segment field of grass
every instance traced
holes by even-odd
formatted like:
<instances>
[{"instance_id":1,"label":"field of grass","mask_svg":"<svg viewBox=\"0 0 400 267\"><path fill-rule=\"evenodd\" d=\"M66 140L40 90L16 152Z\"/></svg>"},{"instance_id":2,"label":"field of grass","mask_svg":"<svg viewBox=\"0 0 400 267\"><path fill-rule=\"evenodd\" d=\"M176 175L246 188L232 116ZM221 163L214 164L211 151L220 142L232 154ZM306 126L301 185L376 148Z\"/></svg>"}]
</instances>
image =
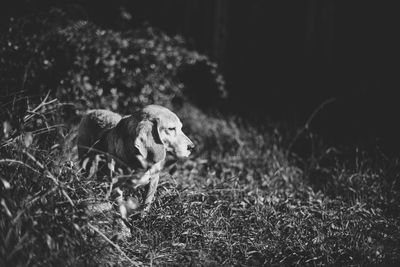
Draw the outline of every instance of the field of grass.
<instances>
[{"instance_id":1,"label":"field of grass","mask_svg":"<svg viewBox=\"0 0 400 267\"><path fill-rule=\"evenodd\" d=\"M172 38L150 27L131 32L104 30L89 22L69 21L67 13L53 11L46 19L29 17L30 21L12 21L9 32L0 39L0 53L5 67L0 70L0 86L9 94L1 95L0 174L0 266L193 266L345 265L394 265L400 261L400 159L387 157L378 150L368 153L356 148L328 147L306 127L297 131L290 125L269 123L254 125L234 116L216 115L199 108L195 103L198 96L213 94L213 100L223 93L225 84L215 65L208 58L188 49L180 38ZM126 114L151 101L171 107L183 121L184 130L196 144L198 150L188 159L164 169L151 212L143 218L130 218L131 228L122 223L114 203L106 197L110 179L87 179L81 172L76 153L76 126L83 111L90 108L106 108ZM191 83L185 83L185 75L189 75Z\"/></svg>"},{"instance_id":2,"label":"field of grass","mask_svg":"<svg viewBox=\"0 0 400 267\"><path fill-rule=\"evenodd\" d=\"M233 118L219 118L208 115L190 105L185 105L178 113L183 120L186 130L199 146L199 150L189 160L175 164L164 171L150 215L140 219L131 219L132 229L125 228L110 201L105 196L106 182L85 179L79 172L74 147L74 129L55 128L33 134L33 139L25 135L12 138L1 147L1 187L0 254L0 266L30 265L34 266L57 265L183 265L232 265L251 266L283 264L288 265L351 265L394 264L399 260L400 246L398 163L387 159L371 162L372 158L359 155L343 163L336 153L328 151L308 165L307 171L285 148L285 143L277 129L258 129ZM38 114L55 114L38 110Z\"/></svg>"}]
</instances>

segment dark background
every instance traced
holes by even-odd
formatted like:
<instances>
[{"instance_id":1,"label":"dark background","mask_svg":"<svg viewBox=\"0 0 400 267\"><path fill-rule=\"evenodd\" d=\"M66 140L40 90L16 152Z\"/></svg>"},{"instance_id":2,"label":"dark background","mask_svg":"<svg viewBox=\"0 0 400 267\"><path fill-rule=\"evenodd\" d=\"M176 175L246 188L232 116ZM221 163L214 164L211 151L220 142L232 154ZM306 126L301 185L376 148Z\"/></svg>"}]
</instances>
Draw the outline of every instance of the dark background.
<instances>
[{"instance_id":1,"label":"dark background","mask_svg":"<svg viewBox=\"0 0 400 267\"><path fill-rule=\"evenodd\" d=\"M229 99L219 107L222 111L241 115L258 122L268 119L285 122L296 127L301 126L320 104L332 98L336 99L322 108L312 120L311 129L333 144L353 144L369 147L378 146L389 153L397 153L399 146L399 106L396 91L400 89L398 75L399 23L396 2L307 0L301 1L287 1L171 0L156 1L110 0L65 1L16 0L1 2L1 24L6 25L9 17L25 16L57 5L71 9L80 17L85 17L105 27L130 29L148 23L162 29L170 34L181 34L186 38L192 48L208 54L218 63L226 79Z\"/></svg>"}]
</instances>

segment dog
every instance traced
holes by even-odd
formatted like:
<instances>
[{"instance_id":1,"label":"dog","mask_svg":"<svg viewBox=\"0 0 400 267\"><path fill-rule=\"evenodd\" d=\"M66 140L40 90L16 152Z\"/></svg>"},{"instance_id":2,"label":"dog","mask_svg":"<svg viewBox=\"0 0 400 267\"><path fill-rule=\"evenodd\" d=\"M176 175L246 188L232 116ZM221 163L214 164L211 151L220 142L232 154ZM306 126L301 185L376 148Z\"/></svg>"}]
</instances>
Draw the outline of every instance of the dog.
<instances>
[{"instance_id":1,"label":"dog","mask_svg":"<svg viewBox=\"0 0 400 267\"><path fill-rule=\"evenodd\" d=\"M107 159L115 163L111 169L111 174L117 165L120 169L142 170L143 175L139 177L133 175L128 178L131 184L135 188L145 185L145 189L143 201L144 211L148 212L158 185L160 172L165 162L166 153L170 153L177 158L187 158L195 147L193 143L182 131L182 124L177 115L168 109L158 105L149 105L129 116L122 116L111 111L98 109L89 111L82 119L78 128L77 142L78 150L78 156L82 165L85 159L93 158L101 154L106 155ZM122 200L122 192L118 187L115 188L118 193L117 201L120 205L121 217L127 217L127 202ZM135 208L138 207L130 201L131 205Z\"/></svg>"}]
</instances>

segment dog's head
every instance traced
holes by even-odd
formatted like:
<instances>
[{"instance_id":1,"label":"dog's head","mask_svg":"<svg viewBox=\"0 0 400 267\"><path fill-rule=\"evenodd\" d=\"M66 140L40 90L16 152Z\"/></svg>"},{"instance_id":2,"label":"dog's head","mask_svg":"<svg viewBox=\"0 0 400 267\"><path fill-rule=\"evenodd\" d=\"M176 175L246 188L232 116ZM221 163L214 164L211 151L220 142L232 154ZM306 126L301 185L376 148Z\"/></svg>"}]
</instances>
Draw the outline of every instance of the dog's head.
<instances>
[{"instance_id":1,"label":"dog's head","mask_svg":"<svg viewBox=\"0 0 400 267\"><path fill-rule=\"evenodd\" d=\"M144 167L157 163L165 159L166 151L178 158L184 158L189 156L194 147L194 145L190 139L182 132L182 124L177 115L172 112L167 108L156 105L148 105L139 112L129 118L128 129L128 133L135 133L134 141L133 145L140 154L136 156Z\"/></svg>"}]
</instances>

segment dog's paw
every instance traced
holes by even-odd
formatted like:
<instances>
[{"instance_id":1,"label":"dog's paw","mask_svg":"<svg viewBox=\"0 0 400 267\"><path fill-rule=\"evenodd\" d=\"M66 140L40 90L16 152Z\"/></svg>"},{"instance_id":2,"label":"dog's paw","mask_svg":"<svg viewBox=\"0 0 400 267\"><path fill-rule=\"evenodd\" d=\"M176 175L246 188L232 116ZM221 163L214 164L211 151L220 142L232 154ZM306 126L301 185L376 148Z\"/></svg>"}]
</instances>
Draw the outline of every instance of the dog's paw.
<instances>
[{"instance_id":1,"label":"dog's paw","mask_svg":"<svg viewBox=\"0 0 400 267\"><path fill-rule=\"evenodd\" d=\"M139 202L137 198L128 196L127 200L125 200L117 199L119 206L119 210L122 218L125 219L126 219L136 211L139 207Z\"/></svg>"}]
</instances>

